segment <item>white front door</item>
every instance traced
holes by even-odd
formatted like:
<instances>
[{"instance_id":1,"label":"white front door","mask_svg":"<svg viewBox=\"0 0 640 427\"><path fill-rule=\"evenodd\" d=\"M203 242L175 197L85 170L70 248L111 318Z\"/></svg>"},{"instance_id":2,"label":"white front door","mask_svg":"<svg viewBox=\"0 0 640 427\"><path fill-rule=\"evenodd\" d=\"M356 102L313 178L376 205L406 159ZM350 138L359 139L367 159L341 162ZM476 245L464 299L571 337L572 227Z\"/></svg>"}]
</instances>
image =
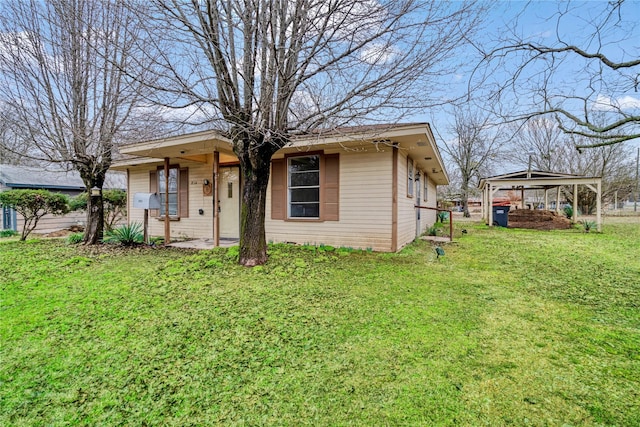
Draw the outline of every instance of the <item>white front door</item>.
<instances>
[{"instance_id":1,"label":"white front door","mask_svg":"<svg viewBox=\"0 0 640 427\"><path fill-rule=\"evenodd\" d=\"M240 219L240 178L239 169L236 165L231 167L220 167L219 203L220 209L220 238L239 239Z\"/></svg>"}]
</instances>

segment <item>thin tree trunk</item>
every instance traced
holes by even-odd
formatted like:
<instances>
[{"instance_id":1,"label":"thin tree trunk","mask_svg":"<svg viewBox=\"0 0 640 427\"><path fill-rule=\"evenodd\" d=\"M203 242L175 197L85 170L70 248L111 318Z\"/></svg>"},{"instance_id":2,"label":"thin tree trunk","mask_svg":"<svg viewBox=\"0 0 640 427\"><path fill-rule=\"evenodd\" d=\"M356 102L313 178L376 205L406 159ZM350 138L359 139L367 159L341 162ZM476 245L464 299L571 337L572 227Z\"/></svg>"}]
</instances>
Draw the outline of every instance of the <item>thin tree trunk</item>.
<instances>
[{"instance_id":1,"label":"thin tree trunk","mask_svg":"<svg viewBox=\"0 0 640 427\"><path fill-rule=\"evenodd\" d=\"M469 186L468 182L463 182L462 189L462 199L463 213L463 217L468 218L470 217L470 214L468 206L468 202L469 192L468 188Z\"/></svg>"}]
</instances>

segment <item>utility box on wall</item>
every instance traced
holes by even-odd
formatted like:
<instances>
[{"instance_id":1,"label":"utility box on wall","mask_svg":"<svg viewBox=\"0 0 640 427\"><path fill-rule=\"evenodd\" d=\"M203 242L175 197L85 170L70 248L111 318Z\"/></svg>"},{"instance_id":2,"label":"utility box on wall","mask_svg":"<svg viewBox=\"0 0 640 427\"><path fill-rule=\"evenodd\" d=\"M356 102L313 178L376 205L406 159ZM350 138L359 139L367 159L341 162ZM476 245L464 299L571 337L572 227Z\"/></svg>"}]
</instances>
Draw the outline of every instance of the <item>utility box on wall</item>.
<instances>
[{"instance_id":1,"label":"utility box on wall","mask_svg":"<svg viewBox=\"0 0 640 427\"><path fill-rule=\"evenodd\" d=\"M155 193L135 193L133 199L133 208L150 209L160 209L160 201L158 195Z\"/></svg>"}]
</instances>

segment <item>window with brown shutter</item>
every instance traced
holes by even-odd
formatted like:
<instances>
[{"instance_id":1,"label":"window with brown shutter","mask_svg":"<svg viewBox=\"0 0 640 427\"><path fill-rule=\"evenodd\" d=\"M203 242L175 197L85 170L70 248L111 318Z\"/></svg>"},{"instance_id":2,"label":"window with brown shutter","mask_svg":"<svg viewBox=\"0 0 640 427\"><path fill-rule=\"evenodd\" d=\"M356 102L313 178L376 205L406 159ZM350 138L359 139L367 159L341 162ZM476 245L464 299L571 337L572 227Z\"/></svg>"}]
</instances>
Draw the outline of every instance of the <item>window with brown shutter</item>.
<instances>
[{"instance_id":1,"label":"window with brown shutter","mask_svg":"<svg viewBox=\"0 0 640 427\"><path fill-rule=\"evenodd\" d=\"M272 168L271 173L271 218L275 220L282 220L286 219L286 185L287 179L286 174L285 159L273 159L271 165Z\"/></svg>"},{"instance_id":2,"label":"window with brown shutter","mask_svg":"<svg viewBox=\"0 0 640 427\"><path fill-rule=\"evenodd\" d=\"M339 221L339 154L334 154L324 156L324 171L323 175L324 179L322 191L323 196L323 204L322 219L326 221Z\"/></svg>"},{"instance_id":3,"label":"window with brown shutter","mask_svg":"<svg viewBox=\"0 0 640 427\"><path fill-rule=\"evenodd\" d=\"M299 156L288 156L284 159L272 159L271 186L271 218L282 220L306 220L339 221L339 154L325 155L321 152Z\"/></svg>"},{"instance_id":4,"label":"window with brown shutter","mask_svg":"<svg viewBox=\"0 0 640 427\"><path fill-rule=\"evenodd\" d=\"M149 189L150 193L157 193L158 191L157 171L152 171L150 172L149 181ZM151 217L158 217L159 215L159 210L157 209L150 209L149 212Z\"/></svg>"},{"instance_id":5,"label":"window with brown shutter","mask_svg":"<svg viewBox=\"0 0 640 427\"><path fill-rule=\"evenodd\" d=\"M169 218L185 218L189 217L189 206L188 202L189 196L189 189L188 168L181 168L177 165L171 165L169 168ZM150 210L151 215L155 217L164 217L166 204L165 200L166 196L164 167L160 166L157 170L150 172L150 192L157 193L159 197L161 209Z\"/></svg>"}]
</instances>

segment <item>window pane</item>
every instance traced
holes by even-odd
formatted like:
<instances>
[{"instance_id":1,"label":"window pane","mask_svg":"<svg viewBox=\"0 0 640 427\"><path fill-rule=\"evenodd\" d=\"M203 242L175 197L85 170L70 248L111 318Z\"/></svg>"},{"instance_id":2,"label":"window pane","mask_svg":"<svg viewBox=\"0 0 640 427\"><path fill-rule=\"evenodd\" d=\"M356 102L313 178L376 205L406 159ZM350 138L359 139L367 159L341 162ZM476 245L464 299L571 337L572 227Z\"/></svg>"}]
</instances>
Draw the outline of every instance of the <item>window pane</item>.
<instances>
[{"instance_id":1,"label":"window pane","mask_svg":"<svg viewBox=\"0 0 640 427\"><path fill-rule=\"evenodd\" d=\"M291 208L290 217L302 217L319 218L319 203L304 203L306 204L291 203L290 208Z\"/></svg>"},{"instance_id":2,"label":"window pane","mask_svg":"<svg viewBox=\"0 0 640 427\"><path fill-rule=\"evenodd\" d=\"M290 187L309 186L319 186L319 172L298 172L296 173L291 173L290 178Z\"/></svg>"},{"instance_id":3,"label":"window pane","mask_svg":"<svg viewBox=\"0 0 640 427\"><path fill-rule=\"evenodd\" d=\"M290 189L290 200L293 204L293 202L319 202L319 188L307 188L303 189Z\"/></svg>"},{"instance_id":4,"label":"window pane","mask_svg":"<svg viewBox=\"0 0 640 427\"><path fill-rule=\"evenodd\" d=\"M179 172L177 168L171 168L169 171L169 216L178 216L178 195L177 191L178 187L178 177ZM160 200L160 215L165 216L165 207L166 193L164 169L159 169L157 174L158 180L158 192Z\"/></svg>"},{"instance_id":5,"label":"window pane","mask_svg":"<svg viewBox=\"0 0 640 427\"><path fill-rule=\"evenodd\" d=\"M299 157L289 158L289 172L306 171L319 171L319 156L307 156L305 157Z\"/></svg>"},{"instance_id":6,"label":"window pane","mask_svg":"<svg viewBox=\"0 0 640 427\"><path fill-rule=\"evenodd\" d=\"M320 156L315 155L313 156L293 157L288 159L289 208L289 217L294 218L319 218L320 196L320 175L319 171L320 163Z\"/></svg>"},{"instance_id":7,"label":"window pane","mask_svg":"<svg viewBox=\"0 0 640 427\"><path fill-rule=\"evenodd\" d=\"M177 191L178 185L177 183L178 179L178 170L174 168L169 170L169 192L173 192Z\"/></svg>"},{"instance_id":8,"label":"window pane","mask_svg":"<svg viewBox=\"0 0 640 427\"><path fill-rule=\"evenodd\" d=\"M172 192L178 191L177 190L178 170L175 168L171 168L169 171L169 191ZM164 169L160 169L158 172L158 192L165 192L165 178Z\"/></svg>"}]
</instances>

